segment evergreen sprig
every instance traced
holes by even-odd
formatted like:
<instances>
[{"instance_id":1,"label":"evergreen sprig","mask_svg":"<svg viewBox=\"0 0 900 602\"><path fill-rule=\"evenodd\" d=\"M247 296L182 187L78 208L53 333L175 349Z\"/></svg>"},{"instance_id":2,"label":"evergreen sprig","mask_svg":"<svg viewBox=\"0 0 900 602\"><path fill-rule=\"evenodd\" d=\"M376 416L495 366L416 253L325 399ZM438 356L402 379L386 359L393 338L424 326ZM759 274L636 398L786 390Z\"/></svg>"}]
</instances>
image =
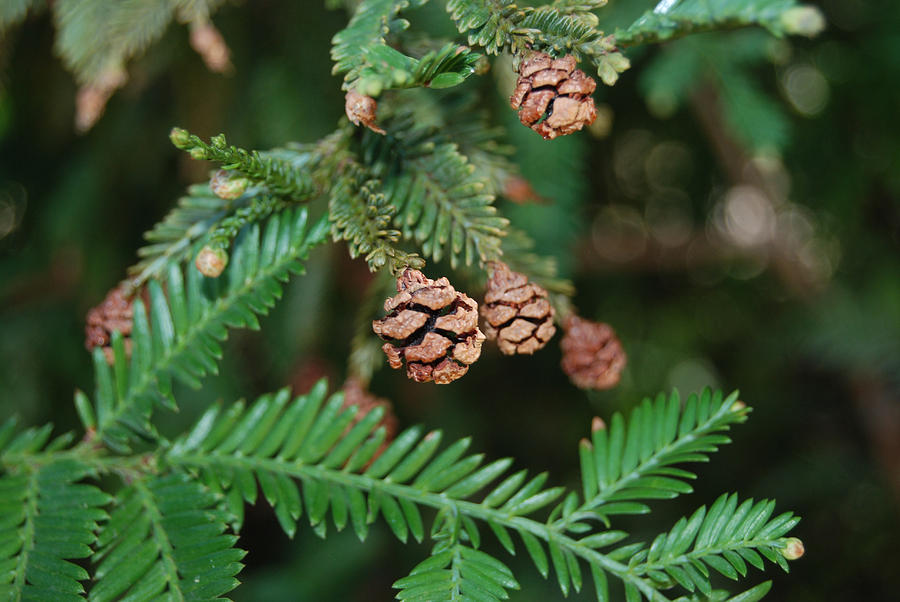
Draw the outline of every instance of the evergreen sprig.
<instances>
[{"instance_id":1,"label":"evergreen sprig","mask_svg":"<svg viewBox=\"0 0 900 602\"><path fill-rule=\"evenodd\" d=\"M228 327L260 328L256 316L267 311L281 295L281 284L290 274L303 271L303 262L312 248L324 241L329 230L325 218L309 228L305 208L297 208L272 217L263 230L257 223L251 226L237 239L229 266L218 279L203 278L193 266L184 271L179 264L170 264L163 279L149 282L149 308L139 299L134 300L134 320L129 359L122 336L115 332L112 341L114 364L110 367L100 349L95 349L94 360L97 388L93 406L80 396L78 405L84 425L114 449L127 449L135 436L152 437L154 432L149 417L155 405L176 409L171 393L173 377L191 386L199 386L201 377L216 370L216 362L222 354L219 342L226 339Z\"/></svg>"},{"instance_id":2,"label":"evergreen sprig","mask_svg":"<svg viewBox=\"0 0 900 602\"><path fill-rule=\"evenodd\" d=\"M611 85L615 83L619 74L629 67L629 61L617 51L614 41L597 28L598 21L591 11L601 5L594 2L565 2L539 7L521 7L512 0L448 0L447 9L460 32L466 34L470 44L483 47L488 54L497 54L504 51L519 55L532 49L546 51L559 55L572 54L579 60L588 60L593 64L604 83Z\"/></svg>"},{"instance_id":3,"label":"evergreen sprig","mask_svg":"<svg viewBox=\"0 0 900 602\"><path fill-rule=\"evenodd\" d=\"M239 585L235 576L242 568L240 561L247 552L234 547L238 537L226 533L227 523L214 494L192 480L185 474L174 471L161 476L150 474L133 475L129 484L117 493L113 509L107 521L102 524L92 557L94 584L89 593L90 602L105 602L117 600L216 600Z\"/></svg>"},{"instance_id":4,"label":"evergreen sprig","mask_svg":"<svg viewBox=\"0 0 900 602\"><path fill-rule=\"evenodd\" d=\"M680 0L671 9L648 11L628 28L617 30L614 36L616 44L623 46L664 42L691 34L714 30L731 29L752 26L761 26L777 37L792 34L811 36L817 35L824 28L825 22L819 10L811 6L799 4L796 0Z\"/></svg>"},{"instance_id":5,"label":"evergreen sprig","mask_svg":"<svg viewBox=\"0 0 900 602\"><path fill-rule=\"evenodd\" d=\"M732 580L747 576L747 564L764 571L764 558L780 566L787 573L790 565L782 553L783 543L778 540L801 520L788 511L772 518L775 505L773 501L748 499L739 504L736 494L722 494L708 510L703 505L689 517L682 517L669 532L658 534L650 547L642 547L635 554L629 545L628 551L631 556L630 567L634 574L647 576L662 586L679 585L691 592L698 590L704 595L712 596L712 587L709 580L711 569Z\"/></svg>"},{"instance_id":6,"label":"evergreen sprig","mask_svg":"<svg viewBox=\"0 0 900 602\"><path fill-rule=\"evenodd\" d=\"M481 56L466 47L448 43L440 49L432 51L417 59L407 55L388 45L385 40L386 36L403 31L409 26L409 22L396 16L405 8L422 6L428 0L363 0L358 5L347 27L336 34L332 42L331 56L335 63L333 73L345 73L343 88L347 90L354 88L362 94L377 97L386 89L424 86L434 88L446 88L460 84L475 71L475 64Z\"/></svg>"},{"instance_id":7,"label":"evergreen sprig","mask_svg":"<svg viewBox=\"0 0 900 602\"><path fill-rule=\"evenodd\" d=\"M111 498L95 486L78 482L97 473L90 465L73 458L66 458L63 450L72 442L71 433L48 442L53 425L23 430L16 435L16 421L10 418L0 428L0 526L0 597L11 600L83 600L83 582L89 578L88 572L76 561L90 557L99 524L107 518L104 508Z\"/></svg>"},{"instance_id":8,"label":"evergreen sprig","mask_svg":"<svg viewBox=\"0 0 900 602\"><path fill-rule=\"evenodd\" d=\"M480 264L500 257L500 245L509 221L498 215L494 205L493 185L486 172L480 172L458 149L457 145L446 140L440 130L410 125L411 114L401 107L383 122L389 131L389 136L377 136L367 132L363 137L361 154L365 165L382 183L382 190L391 204L398 209L393 221L405 239L413 241L421 248L424 256L438 261L445 257L450 258L451 266Z\"/></svg>"},{"instance_id":9,"label":"evergreen sprig","mask_svg":"<svg viewBox=\"0 0 900 602\"><path fill-rule=\"evenodd\" d=\"M195 242L210 232L216 225L239 207L246 206L247 199L225 200L213 194L207 184L189 186L187 194L179 199L177 205L158 223L143 236L148 244L137 250L139 261L129 269L134 285L139 286L151 278L158 278L171 263L178 263L184 260L191 252Z\"/></svg>"},{"instance_id":10,"label":"evergreen sprig","mask_svg":"<svg viewBox=\"0 0 900 602\"><path fill-rule=\"evenodd\" d=\"M388 442L379 407L362 416L322 382L296 399L285 389L252 402L210 407L186 434L171 441L158 434L150 416L157 405L175 409L174 379L195 387L216 368L228 327L254 327L282 293L281 284L328 235L348 242L352 256L364 254L371 267L417 265L418 258L396 246L402 240L418 245L427 258L479 266L506 253L513 265L535 263L525 236L505 237L509 226L492 204L513 169L495 131L476 126L480 118L470 112L455 118L438 94L403 93L382 103L386 137L342 126L318 143L257 153L229 145L221 134L207 142L178 128L171 140L195 158L218 162L251 183L234 201L214 197L208 187L196 187L149 236L132 285L147 284L147 301L135 300L132 338L112 333L112 365L101 350L94 350L95 395L76 394L75 405L86 431L80 444L69 433L50 441L51 426L17 432L15 420L0 426L0 594L13 599L219 599L236 586L244 552L235 546L246 506L264 496L285 532L293 537L304 514L317 535L350 527L363 540L379 516L400 541L433 539L430 555L394 584L400 600L500 600L520 586L509 567L486 551L482 536L489 531L510 555L523 547L543 578L553 573L563 594L582 590L590 573L598 600L609 600L609 576L622 583L627 601L668 601L669 589L682 588L689 599L724 597L713 589L712 573L738 580L768 560L788 570L787 534L799 521L790 512L774 516L774 503L724 495L644 544L613 525L620 515L648 514L650 501L690 493L695 474L682 465L702 461L729 439L724 432L746 419L749 409L733 395L708 392L682 400L675 394L641 402L628 416L614 414L607 429L599 419L578 448L582 472L580 491L547 485L547 473L510 472L512 458L485 462L484 454L468 454L470 438L441 447L442 432L411 427ZM603 0L556 0L543 8L520 7L511 0L450 0L445 4L459 31L490 54L538 49L591 61L608 85L629 65L618 47L666 40L697 31L759 24L774 33L813 33L821 25L819 12L789 0L685 0L670 10L650 13L613 37L599 30L593 12ZM392 47L409 24L398 15L427 0L360 0L348 27L333 37L335 72L345 74L344 86L375 96L390 88L455 86L473 73L479 54L464 46L427 42L419 59ZM203 22L220 0L137 1L61 0L53 4L59 32L56 46L84 84L116 71L159 36L173 17ZM211 280L180 264L203 241L221 248L233 241L233 253L225 272ZM306 209L293 206L328 194L330 211L309 228ZM31 11L31 2L17 0L0 20L4 27ZM743 602L760 599L771 585L763 582L734 598ZM520 270L541 275L553 285L554 267L544 262Z\"/></svg>"},{"instance_id":11,"label":"evergreen sprig","mask_svg":"<svg viewBox=\"0 0 900 602\"><path fill-rule=\"evenodd\" d=\"M382 409L373 410L355 424L356 408L345 408L341 393L326 399L324 382L291 404L287 391L263 397L248 409L240 402L228 408L212 407L188 435L175 441L165 455L164 464L195 472L203 483L220 493L239 528L244 503L255 503L260 487L287 534L294 535L298 518L305 513L314 531L325 537L328 514L338 531L350 526L362 540L379 514L402 542L411 537L421 542L428 532L421 508L437 510L430 532L437 541L432 558L414 568L410 576L397 582L401 599L446 599L436 592L478 591L502 599L504 588L517 588L517 582L501 562L483 557L481 531L487 526L510 553L515 551L512 535L518 535L540 573L548 577L551 566L564 593L583 586L582 563L586 563L602 592L609 573L649 599L666 600L659 591L682 583L674 578L662 580L659 575L668 565L688 572L677 546L651 556L642 543L600 552L628 536L603 526L609 516L636 510L627 506L636 500L666 498L685 491L683 480L691 474L670 465L702 460L724 439L713 434L745 419L748 410L732 396L708 393L687 399L683 413L674 394L662 403L646 401L621 427L610 427L610 444L595 446L594 462L583 475L585 492L629 482L627 501L591 495L580 503L578 494L559 487L545 487L546 473L529 478L524 470L507 475L510 458L483 464L483 454L465 455L471 440L462 439L440 451L441 432L423 433L417 426L402 432L383 452L384 430L378 426ZM753 557L756 550L770 558L784 545L782 537L797 521L783 516L770 520L771 502L752 511L747 503L736 507L731 496L711 509L686 562L698 557L718 571L722 564L710 558L730 552ZM596 467L601 461L609 477L598 484ZM679 531L671 540L680 544L686 536ZM468 562L464 575L454 574ZM642 471L633 464L641 458Z\"/></svg>"},{"instance_id":12,"label":"evergreen sprig","mask_svg":"<svg viewBox=\"0 0 900 602\"><path fill-rule=\"evenodd\" d=\"M129 269L132 287L136 288L153 278L159 278L170 262L181 262L192 252L194 243L205 237L211 248L226 250L242 228L285 210L293 203L308 201L322 193L331 177L339 150L347 141L346 128L341 128L312 145L297 145L260 152L227 145L224 136L216 136L209 143L181 128L173 128L169 136L175 146L190 153L193 158L217 161L244 180L243 193L232 199L224 199L214 194L208 185L193 185L188 190L188 195L181 198L175 208L144 237L150 243L138 250L139 262Z\"/></svg>"},{"instance_id":13,"label":"evergreen sprig","mask_svg":"<svg viewBox=\"0 0 900 602\"><path fill-rule=\"evenodd\" d=\"M340 176L332 187L329 204L329 216L332 223L332 236L335 241L347 240L351 258L363 255L371 270L376 271L387 265L392 273L397 274L408 266L418 270L424 266L424 261L413 253L408 253L395 246L401 237L400 231L390 227L397 208L390 204L385 194L380 191L380 182L372 177L349 157L344 163Z\"/></svg>"},{"instance_id":14,"label":"evergreen sprig","mask_svg":"<svg viewBox=\"0 0 900 602\"><path fill-rule=\"evenodd\" d=\"M686 480L696 479L695 474L682 468L671 468L673 464L708 461L708 454L717 450L717 446L731 441L723 432L732 424L746 421L746 413L735 393L724 399L720 394L711 395L708 391L699 397L692 396L683 405L676 391L667 398L661 394L653 401L646 399L633 409L627 422L621 413L614 414L608 428L593 428L591 441L582 441L580 449L585 504L583 510L573 514L569 520L576 521L585 518L597 518L606 523L612 514L642 514L650 511L648 505L635 501L642 499L669 499L693 490Z\"/></svg>"},{"instance_id":15,"label":"evergreen sprig","mask_svg":"<svg viewBox=\"0 0 900 602\"><path fill-rule=\"evenodd\" d=\"M316 534L327 536L329 521L338 531L350 526L362 540L379 515L398 539L423 541L427 534L436 542L429 557L396 583L399 599L503 599L519 585L509 568L484 550L482 535L487 528L509 553L515 553L518 538L545 579L552 570L563 593L583 588L586 570L591 574L599 600L609 600L609 575L622 582L628 599L669 600L663 592L677 586L711 596L710 569L734 580L747 575L747 563L761 569L765 558L787 570L786 534L799 522L790 512L772 518L774 502L745 500L726 494L656 537L650 546L640 542L620 545L629 534L609 527L610 516L642 510L626 505L687 492L684 481L694 475L672 464L703 461L724 440L720 432L745 419L749 409L733 395L706 392L688 398L682 408L676 395L644 401L627 419L614 415L606 442L595 425L591 444L581 443L583 502L577 492L546 485L546 472L530 477L525 470L508 473L513 461L509 457L485 463L483 454L467 454L470 438L441 447L442 432L408 428L386 446L380 406L360 417L356 406L346 407L342 392L328 397L324 380L305 395L292 399L287 389L261 397L248 408L243 402L209 408L185 435L138 455L119 447L108 451L87 440L71 448L71 435L47 444L51 428L29 429L15 437L13 420L0 429L0 503L18 510L4 515L0 538L6 590L21 595L36 587L81 600L82 582L92 577L91 600L144 599L168 593L172 598L213 598L233 589L244 552L234 547L236 538L225 529L241 530L245 505L265 496L286 534L293 536L304 513ZM110 471L123 475L126 485L115 492L115 501L91 483ZM765 584L748 590L741 599L757 599L769 587ZM92 556L92 574L68 561Z\"/></svg>"},{"instance_id":16,"label":"evergreen sprig","mask_svg":"<svg viewBox=\"0 0 900 602\"><path fill-rule=\"evenodd\" d=\"M170 138L176 147L189 153L193 159L214 161L221 164L224 169L236 171L253 181L263 184L269 193L296 202L309 200L322 191L314 175L315 170L325 157L314 148L303 148L307 153L280 149L266 153L250 151L228 144L224 135L213 136L209 143L181 128L173 128L170 134ZM322 143L327 144L332 140L325 138Z\"/></svg>"}]
</instances>

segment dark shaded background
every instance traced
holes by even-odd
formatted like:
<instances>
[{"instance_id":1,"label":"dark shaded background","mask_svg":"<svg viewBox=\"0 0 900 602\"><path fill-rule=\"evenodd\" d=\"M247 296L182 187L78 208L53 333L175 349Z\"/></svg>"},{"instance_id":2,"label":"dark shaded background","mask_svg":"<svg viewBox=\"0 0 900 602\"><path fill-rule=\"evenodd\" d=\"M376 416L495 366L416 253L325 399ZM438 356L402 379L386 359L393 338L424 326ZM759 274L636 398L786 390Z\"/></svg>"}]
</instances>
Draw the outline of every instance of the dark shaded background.
<instances>
[{"instance_id":1,"label":"dark shaded background","mask_svg":"<svg viewBox=\"0 0 900 602\"><path fill-rule=\"evenodd\" d=\"M515 158L545 202L525 205L499 200L503 212L533 233L542 252L555 255L579 288L575 303L586 317L610 322L618 331L631 361L619 388L588 395L573 388L559 370L556 344L531 358L503 358L491 347L467 377L451 387L415 386L397 372L381 370L371 385L374 392L393 400L402 422L443 428L451 438L473 434L476 449L517 459L517 466L550 470L557 483L577 482L576 444L594 415L607 416L663 389L738 388L755 413L708 466L701 467L695 494L657 505L653 516L628 520L625 529L649 537L722 492L776 499L805 518L796 530L808 550L789 575L753 573L747 584L774 577L773 600L895 600L900 553L900 178L900 9L895 1L833 0L822 3L830 29L816 40L774 40L758 31L706 35L631 54L634 66L614 88L597 91L602 114L594 131L547 143L519 125L503 100L513 81L506 63L496 60L490 76L470 80L519 148ZM205 179L209 166L191 161L170 146L166 134L176 124L206 137L221 132L243 147L266 148L291 140L311 141L330 131L344 110L339 78L330 75L329 42L346 18L313 2L270 1L226 5L214 18L232 50L233 75L211 75L188 45L186 29L172 25L159 43L129 67L130 82L111 99L105 117L85 136L73 133L75 82L53 55L53 27L47 15L31 16L0 43L0 416L19 413L27 424L51 420L62 429L76 428L72 389L92 390L90 362L83 345L83 317L124 274L145 231L161 218L187 184ZM220 374L201 391L180 391L181 414L160 416L164 431L173 435L214 399L248 398L291 382L300 386L325 373L337 384L344 379L355 305L368 278L364 265L349 260L343 247L330 246L313 255L308 275L295 280L260 332L234 332ZM250 551L236 600L389 600L390 585L426 554L425 546L402 546L380 527L363 546L347 532L319 541L307 529L289 542L266 507L250 510L241 544ZM558 600L555 583L542 581L526 558L510 564L524 588L515 600ZM414 27L453 35L439 2L408 14ZM653 3L620 0L603 12L607 25L625 23Z\"/></svg>"}]
</instances>

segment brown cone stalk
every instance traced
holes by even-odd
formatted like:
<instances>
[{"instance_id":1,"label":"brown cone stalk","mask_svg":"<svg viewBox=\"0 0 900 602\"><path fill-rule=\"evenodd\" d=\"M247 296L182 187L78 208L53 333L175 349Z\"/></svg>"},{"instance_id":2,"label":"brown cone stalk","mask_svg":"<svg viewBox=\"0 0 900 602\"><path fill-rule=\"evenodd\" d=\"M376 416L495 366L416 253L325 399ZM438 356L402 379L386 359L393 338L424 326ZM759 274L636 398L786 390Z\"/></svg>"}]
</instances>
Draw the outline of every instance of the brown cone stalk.
<instances>
[{"instance_id":1,"label":"brown cone stalk","mask_svg":"<svg viewBox=\"0 0 900 602\"><path fill-rule=\"evenodd\" d=\"M561 345L563 356L561 364L563 370L577 387L587 389L608 389L614 387L619 381L621 373L626 364L626 355L612 328L608 324L594 322L572 315L567 318L563 325L565 332Z\"/></svg>"},{"instance_id":2,"label":"brown cone stalk","mask_svg":"<svg viewBox=\"0 0 900 602\"><path fill-rule=\"evenodd\" d=\"M85 346L89 351L96 347L102 347L108 363L113 364L113 352L111 346L111 336L114 331L119 331L125 338L126 352L130 353L132 343L130 339L133 323L133 296L127 296L128 287L125 282L108 292L103 302L89 311L86 317L85 335L86 333Z\"/></svg>"},{"instance_id":3,"label":"brown cone stalk","mask_svg":"<svg viewBox=\"0 0 900 602\"><path fill-rule=\"evenodd\" d=\"M554 318L555 312L548 299L548 293L544 288L529 282L526 276L510 270L503 262L493 262L490 267L492 274L487 284L484 304L480 310L485 321L485 334L489 340L497 339L501 352L508 355L519 354L532 354L545 346L555 333Z\"/></svg>"},{"instance_id":4,"label":"brown cone stalk","mask_svg":"<svg viewBox=\"0 0 900 602\"><path fill-rule=\"evenodd\" d=\"M382 347L392 368L400 369L405 361L409 378L418 382L433 382L446 385L466 374L469 366L479 358L484 335L478 328L478 307L476 302L463 293L457 292L445 277L432 281L419 271L407 268L397 280L398 294L386 300L384 306L387 316L373 322L373 331L386 342Z\"/></svg>"},{"instance_id":5,"label":"brown cone stalk","mask_svg":"<svg viewBox=\"0 0 900 602\"><path fill-rule=\"evenodd\" d=\"M519 76L516 87L510 99L511 108L519 111L520 121L547 139L572 133L593 122L597 114L592 96L597 84L592 78L576 68L576 60L571 54L555 60L548 54L537 52L524 59L519 66Z\"/></svg>"}]
</instances>

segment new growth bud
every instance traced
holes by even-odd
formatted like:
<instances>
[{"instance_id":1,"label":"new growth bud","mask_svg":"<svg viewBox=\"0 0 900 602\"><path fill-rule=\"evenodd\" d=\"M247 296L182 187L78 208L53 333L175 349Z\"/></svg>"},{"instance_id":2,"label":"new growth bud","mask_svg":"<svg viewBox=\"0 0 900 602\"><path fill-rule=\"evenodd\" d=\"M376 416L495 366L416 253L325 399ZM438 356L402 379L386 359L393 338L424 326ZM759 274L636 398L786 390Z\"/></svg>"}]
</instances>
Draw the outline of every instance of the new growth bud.
<instances>
[{"instance_id":1,"label":"new growth bud","mask_svg":"<svg viewBox=\"0 0 900 602\"><path fill-rule=\"evenodd\" d=\"M780 551L783 557L789 560L794 560L798 559L804 555L805 549L802 541L798 538L794 537L784 539L785 546Z\"/></svg>"},{"instance_id":2,"label":"new growth bud","mask_svg":"<svg viewBox=\"0 0 900 602\"><path fill-rule=\"evenodd\" d=\"M174 127L170 132L169 137L174 146L180 149L184 149L190 145L190 135L188 131L182 128Z\"/></svg>"},{"instance_id":3,"label":"new growth bud","mask_svg":"<svg viewBox=\"0 0 900 602\"><path fill-rule=\"evenodd\" d=\"M195 265L199 272L207 277L215 278L220 276L224 270L228 262L228 255L224 249L216 248L216 249L205 245L198 254L195 261Z\"/></svg>"},{"instance_id":4,"label":"new growth bud","mask_svg":"<svg viewBox=\"0 0 900 602\"><path fill-rule=\"evenodd\" d=\"M222 169L215 172L210 181L210 187L213 193L220 198L226 200L233 200L239 198L246 190L250 182L246 177L239 176L237 172Z\"/></svg>"}]
</instances>

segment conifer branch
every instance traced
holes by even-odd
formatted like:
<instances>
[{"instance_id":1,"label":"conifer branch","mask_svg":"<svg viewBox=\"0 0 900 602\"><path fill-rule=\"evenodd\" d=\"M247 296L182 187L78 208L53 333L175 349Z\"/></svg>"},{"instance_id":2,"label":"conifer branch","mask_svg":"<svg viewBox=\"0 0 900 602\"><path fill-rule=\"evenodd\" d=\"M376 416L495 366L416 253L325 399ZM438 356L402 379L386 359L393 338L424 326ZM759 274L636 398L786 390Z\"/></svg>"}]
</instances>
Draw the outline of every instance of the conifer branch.
<instances>
[{"instance_id":1,"label":"conifer branch","mask_svg":"<svg viewBox=\"0 0 900 602\"><path fill-rule=\"evenodd\" d=\"M421 247L423 255L438 261L448 256L452 266L478 264L499 258L501 241L509 221L499 216L493 204L492 184L487 174L478 170L440 131L430 127L406 127L412 115L400 105L395 112L388 111L384 123L389 132L388 136L376 136L368 132L363 135L361 156L365 158L365 165L382 183L382 190L391 204L398 209L393 223L401 232L404 239L413 241Z\"/></svg>"},{"instance_id":2,"label":"conifer branch","mask_svg":"<svg viewBox=\"0 0 900 602\"><path fill-rule=\"evenodd\" d=\"M518 6L513 0L448 0L447 8L459 31L468 35L469 44L484 47L487 54L497 54L504 51L519 55L531 49L545 51L555 55L573 54L577 60L589 60L595 67L602 81L608 85L614 84L619 74L629 67L629 61L618 52L614 40L597 28L598 20L590 11L600 5L594 2L564 3L534 8Z\"/></svg>"},{"instance_id":3,"label":"conifer branch","mask_svg":"<svg viewBox=\"0 0 900 602\"><path fill-rule=\"evenodd\" d=\"M214 161L221 164L225 170L235 170L251 180L263 184L269 193L296 202L309 200L321 192L321 187L317 183L314 171L325 158L322 153L313 148L306 148L307 153L277 149L267 153L246 150L232 145L228 145L224 135L214 136L208 144L199 137L179 128L173 128L170 138L176 147L189 153L193 159Z\"/></svg>"},{"instance_id":4,"label":"conifer branch","mask_svg":"<svg viewBox=\"0 0 900 602\"><path fill-rule=\"evenodd\" d=\"M614 35L616 45L624 47L669 41L693 34L716 30L725 30L753 26L761 26L778 38L790 34L813 36L821 32L825 25L824 18L816 7L800 4L795 0L682 0L669 9L648 11L628 28L617 30Z\"/></svg>"},{"instance_id":5,"label":"conifer branch","mask_svg":"<svg viewBox=\"0 0 900 602\"><path fill-rule=\"evenodd\" d=\"M371 270L376 271L387 265L395 275L407 267L418 269L424 266L424 261L415 254L400 250L396 245L401 236L400 232L390 227L392 218L396 213L396 207L387 203L388 199L380 190L380 182L372 177L357 163L349 157L342 162L341 174L332 187L329 204L329 214L332 225L333 240L347 240L351 258L363 255Z\"/></svg>"},{"instance_id":6,"label":"conifer branch","mask_svg":"<svg viewBox=\"0 0 900 602\"><path fill-rule=\"evenodd\" d=\"M173 128L170 136L175 146L190 153L193 157L217 161L226 169L247 180L249 185L242 182L241 193L234 198L223 198L212 193L210 186L200 185L190 186L188 195L180 199L177 206L144 237L150 243L138 250L140 261L129 269L131 286L136 289L150 279L160 277L169 264L183 261L192 251L195 242L206 236L214 249L226 249L241 228L285 209L292 203L309 201L326 190L335 169L335 158L348 143L348 128L339 129L312 145L293 145L264 152L251 151L227 145L224 136L218 136L208 143L180 128Z\"/></svg>"},{"instance_id":7,"label":"conifer branch","mask_svg":"<svg viewBox=\"0 0 900 602\"><path fill-rule=\"evenodd\" d=\"M626 513L625 503L662 497L659 492L680 491L672 483L691 474L671 464L702 460L723 440L712 434L744 419L749 409L720 393L689 397L682 410L675 395L643 403L619 429L614 416L606 445L594 429L594 448L580 444L585 502L574 491L546 486L546 472L529 478L525 470L507 474L513 460L506 458L483 464L483 454L465 455L471 440L464 439L440 450L441 432L409 428L384 449L383 408L376 408L359 418L356 407L345 407L342 393L328 397L324 381L293 402L287 389L262 397L247 409L241 401L227 409L212 406L187 434L146 454L109 455L89 443L68 449L66 437L46 445L51 429L30 429L15 437L13 421L0 428L0 458L6 474L0 478L0 503L25 496L37 510L21 515L18 532L25 546L0 540L18 569L10 587L36 582L28 574L28 549L43 553L58 542L43 543L36 523L43 499L57 492L71 504L92 503L99 511L84 517L70 537L84 540L67 558L85 557L100 522L95 550L92 600L110 600L125 594L151 596L167 590L183 597L220 595L233 588L244 552L233 547L236 537L224 535L226 516L236 531L241 528L244 503L255 503L259 492L267 499L286 534L293 535L304 512L316 534L327 535L327 513L338 531L350 525L362 540L379 514L399 540L423 540L427 532L421 508L436 510L430 532L435 544L430 557L397 582L399 599L503 598L519 584L506 565L481 550L482 528L487 526L506 550L515 554L515 534L545 579L553 571L563 594L584 587L583 564L588 566L601 600L608 599L608 574L623 582L628 599L669 600L662 592L676 586L710 596L709 568L733 580L747 575L747 563L761 569L764 558L788 570L787 560L798 557L795 544L785 536L799 521L791 512L772 517L774 502L738 501L736 495L725 495L656 537L648 548L644 542L615 546L629 535L597 525L612 515ZM110 499L93 486L74 483L110 471L125 475L129 484L116 494L116 506L107 519L102 509ZM598 494L621 477L631 483L626 502L609 498L598 504ZM628 467L643 457L656 459L656 470L643 470L639 487ZM765 582L741 595L750 600L768 590ZM70 586L76 594L88 574L81 570ZM51 499L50 507L72 512ZM71 571L58 564L59 575Z\"/></svg>"},{"instance_id":8,"label":"conifer branch","mask_svg":"<svg viewBox=\"0 0 900 602\"><path fill-rule=\"evenodd\" d=\"M546 473L528 479L524 470L503 478L512 461L506 458L482 465L482 454L466 455L469 439L460 440L438 453L440 431L424 435L416 426L400 434L389 447L376 456L385 434L378 426L382 409L372 410L353 426L356 408L344 408L341 393L326 399L324 382L290 404L286 390L261 399L249 409L239 402L226 410L211 408L188 435L176 440L160 461L193 472L213 490L221 490L239 529L242 504L256 501L258 484L286 532L292 536L304 507L314 531L323 536L327 533L325 517L330 508L338 531L350 524L362 540L370 524L380 513L399 540L422 539L426 532L419 506L437 510L431 532L437 543L432 558L417 566L409 577L398 582L401 599L425 599L439 591L452 594L477 586L502 599L506 587L516 587L515 579L496 564L467 550L481 547L480 523L489 527L509 552L516 550L510 534L518 534L540 573L547 577L552 566L563 593L583 586L580 562L586 562L601 590L608 572L624 582L629 590L653 600L667 600L660 591L682 582L659 577L662 571L699 559L727 575L731 572L711 556L720 555L732 564L731 551L751 558L756 550L782 565L773 554L785 545L784 536L797 521L789 514L770 520L771 502L751 513L748 505L719 500L709 512L687 561L674 546L668 556L648 552L643 544L631 544L600 552L628 536L624 532L597 528L596 523L629 511L624 501L597 502L595 489L605 484L592 463L597 458L611 474L630 476L629 467L644 454L657 458L660 467L653 474L666 476L632 483L627 500L672 497L664 492L681 491L673 482L690 474L670 464L702 460L722 440L709 433L745 419L747 408L718 393L689 398L682 413L675 396L656 404L645 403L621 429L610 428L611 442L595 457L581 449L587 502L579 504L577 494L560 487L545 487ZM470 579L455 573L467 556L476 567ZM545 521L534 516L558 500ZM492 578L484 579L485 565L493 566ZM692 578L695 587L707 592L706 584Z\"/></svg>"},{"instance_id":9,"label":"conifer branch","mask_svg":"<svg viewBox=\"0 0 900 602\"><path fill-rule=\"evenodd\" d=\"M160 277L169 264L182 262L191 252L194 243L207 234L225 217L246 203L246 199L226 200L212 194L208 185L190 185L187 195L180 198L177 205L163 219L143 236L149 244L139 249L137 253L140 260L128 270L135 289L150 279Z\"/></svg>"},{"instance_id":10,"label":"conifer branch","mask_svg":"<svg viewBox=\"0 0 900 602\"><path fill-rule=\"evenodd\" d=\"M241 570L244 551L233 547L237 540L237 536L224 534L226 523L222 514L216 507L214 494L193 482L184 474L174 472L164 476L132 475L132 482L118 493L114 510L101 529L92 559L95 583L90 592L90 599L94 602L128 599L142 600L163 598L177 600L216 599L239 585L235 575Z\"/></svg>"},{"instance_id":11,"label":"conifer branch","mask_svg":"<svg viewBox=\"0 0 900 602\"><path fill-rule=\"evenodd\" d=\"M421 6L428 0L363 0L358 5L347 27L335 35L332 42L331 56L335 62L333 74L345 73L343 90L355 89L363 95L377 97L386 89L424 86L434 88L445 88L457 85L473 73L480 55L463 46L448 44L417 59L404 54L388 45L385 37L407 29L409 22L396 16L405 8Z\"/></svg>"},{"instance_id":12,"label":"conifer branch","mask_svg":"<svg viewBox=\"0 0 900 602\"><path fill-rule=\"evenodd\" d=\"M692 592L696 590L707 596L712 595L708 566L731 580L746 576L748 563L760 570L764 569L763 557L780 566L785 572L789 572L787 542L782 538L801 520L788 511L771 519L775 503L766 499L755 503L751 498L738 505L737 494L722 494L707 511L704 505L688 518L682 517L670 532L659 534L649 548L641 546L636 552L630 545L628 551L632 559L629 563L630 570L636 575L646 575L662 586L673 586L677 584Z\"/></svg>"},{"instance_id":13,"label":"conifer branch","mask_svg":"<svg viewBox=\"0 0 900 602\"><path fill-rule=\"evenodd\" d=\"M94 486L79 482L97 474L90 464L67 455L64 450L71 441L71 436L61 436L49 442L52 425L16 433L16 422L13 418L0 426L0 508L4 509L0 521L0 593L4 599L81 600L88 574L76 561L90 556L99 522L107 517L103 508L112 499Z\"/></svg>"},{"instance_id":14,"label":"conifer branch","mask_svg":"<svg viewBox=\"0 0 900 602\"><path fill-rule=\"evenodd\" d=\"M171 393L173 376L192 386L199 386L201 377L216 370L216 361L223 354L218 342L226 339L228 327L259 327L255 314L266 313L281 295L281 284L291 273L303 272L303 262L312 248L324 241L328 230L325 218L307 230L307 210L298 208L271 218L264 231L256 224L252 225L236 243L231 260L224 274L216 279L206 279L190 266L185 274L179 265L170 263L163 285L156 281L150 281L150 304L148 312L140 298L134 302L133 350L129 359L120 334L113 335L114 367L109 367L101 350L95 349L94 359L97 387L95 398L97 436L116 449L126 449L135 434L145 437L154 437L149 417L155 404L174 409L176 405Z\"/></svg>"},{"instance_id":15,"label":"conifer branch","mask_svg":"<svg viewBox=\"0 0 900 602\"><path fill-rule=\"evenodd\" d=\"M681 468L672 470L671 464L708 461L707 454L717 450L717 446L731 441L728 437L718 433L729 429L730 425L745 422L748 409L737 398L737 391L726 397L706 390L700 397L692 396L682 405L677 391L667 398L660 394L653 403L647 398L632 411L627 423L620 412L613 415L609 428L599 428L593 431L591 442L583 441L580 450L586 503L560 524L587 518L598 518L606 523L610 514L639 514L649 512L649 507L633 500L640 499L670 499L693 490L684 479L695 479L696 475Z\"/></svg>"}]
</instances>

